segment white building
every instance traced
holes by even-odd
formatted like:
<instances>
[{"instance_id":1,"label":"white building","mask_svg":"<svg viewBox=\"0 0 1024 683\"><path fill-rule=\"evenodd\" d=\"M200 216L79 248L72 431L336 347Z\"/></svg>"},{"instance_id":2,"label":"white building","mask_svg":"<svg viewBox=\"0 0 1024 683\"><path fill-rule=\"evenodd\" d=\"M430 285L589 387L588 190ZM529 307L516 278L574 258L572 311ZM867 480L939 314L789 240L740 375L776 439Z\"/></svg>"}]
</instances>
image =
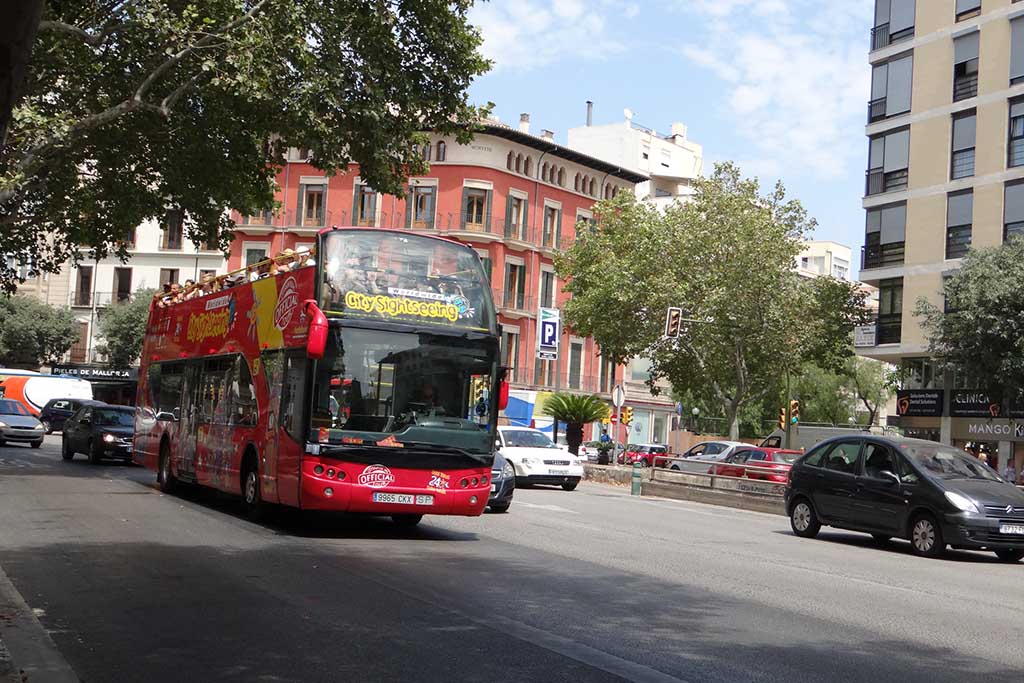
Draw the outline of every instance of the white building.
<instances>
[{"instance_id":1,"label":"white building","mask_svg":"<svg viewBox=\"0 0 1024 683\"><path fill-rule=\"evenodd\" d=\"M632 122L632 111L625 110L625 121L601 125L592 125L592 107L588 101L587 125L569 129L568 134L568 147L627 169L650 176L650 180L636 185L637 198L651 200L662 210L678 199L684 199L692 195L694 181L703 171L703 147L687 139L687 128L682 122L671 123L671 134L665 135Z\"/></svg>"},{"instance_id":2,"label":"white building","mask_svg":"<svg viewBox=\"0 0 1024 683\"><path fill-rule=\"evenodd\" d=\"M851 247L832 241L811 240L803 243L803 248L797 258L796 270L801 276L808 277L830 276L847 281L851 280L850 271L852 252Z\"/></svg>"},{"instance_id":3,"label":"white building","mask_svg":"<svg viewBox=\"0 0 1024 683\"><path fill-rule=\"evenodd\" d=\"M77 267L70 268L70 284L67 303L75 313L79 327L79 341L71 348L70 363L84 364L102 362L106 359L96 352L98 324L105 309L113 303L129 299L140 289L158 289L165 283L183 283L189 279L197 280L207 273L225 272L226 260L220 251L195 244L185 237L179 213L171 211L162 223L154 221L143 224L133 231L129 248L130 259L124 263L114 256L97 261L82 260Z\"/></svg>"}]
</instances>

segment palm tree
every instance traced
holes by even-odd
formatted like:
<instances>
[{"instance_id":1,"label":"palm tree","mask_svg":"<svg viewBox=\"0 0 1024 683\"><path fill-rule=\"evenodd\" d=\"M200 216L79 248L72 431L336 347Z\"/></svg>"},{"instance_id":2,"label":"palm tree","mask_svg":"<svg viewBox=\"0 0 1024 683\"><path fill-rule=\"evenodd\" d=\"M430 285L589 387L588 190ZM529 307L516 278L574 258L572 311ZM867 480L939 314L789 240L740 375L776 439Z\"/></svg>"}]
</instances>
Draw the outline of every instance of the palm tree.
<instances>
[{"instance_id":1,"label":"palm tree","mask_svg":"<svg viewBox=\"0 0 1024 683\"><path fill-rule=\"evenodd\" d=\"M548 397L543 406L543 414L552 417L556 423L561 422L567 423L566 436L570 452L577 456L583 439L583 429L584 425L606 418L610 412L608 405L597 395L586 395L567 393L555 393Z\"/></svg>"}]
</instances>

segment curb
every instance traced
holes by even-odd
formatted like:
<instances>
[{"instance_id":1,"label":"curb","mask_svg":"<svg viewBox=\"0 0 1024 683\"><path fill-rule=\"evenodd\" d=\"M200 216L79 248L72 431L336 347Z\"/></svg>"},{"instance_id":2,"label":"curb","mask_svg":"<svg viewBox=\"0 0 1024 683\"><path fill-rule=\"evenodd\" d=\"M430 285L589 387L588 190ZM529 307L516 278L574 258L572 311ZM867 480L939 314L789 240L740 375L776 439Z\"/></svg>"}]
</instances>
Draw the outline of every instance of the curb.
<instances>
[{"instance_id":1,"label":"curb","mask_svg":"<svg viewBox=\"0 0 1024 683\"><path fill-rule=\"evenodd\" d=\"M0 567L0 681L5 683L9 680L21 683L78 683L79 679L58 649L34 613Z\"/></svg>"}]
</instances>

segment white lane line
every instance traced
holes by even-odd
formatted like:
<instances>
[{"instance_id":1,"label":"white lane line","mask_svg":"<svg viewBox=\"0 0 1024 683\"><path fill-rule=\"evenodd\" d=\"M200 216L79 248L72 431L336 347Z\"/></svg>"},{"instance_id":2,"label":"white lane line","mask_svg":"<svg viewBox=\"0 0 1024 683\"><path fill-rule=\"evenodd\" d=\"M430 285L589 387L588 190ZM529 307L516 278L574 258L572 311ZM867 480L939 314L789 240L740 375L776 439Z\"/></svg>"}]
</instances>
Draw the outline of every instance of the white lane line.
<instances>
[{"instance_id":1,"label":"white lane line","mask_svg":"<svg viewBox=\"0 0 1024 683\"><path fill-rule=\"evenodd\" d=\"M580 514L579 512L566 508L557 505L529 503L524 501L514 501L517 506L529 508L533 509L537 509L555 512L574 514Z\"/></svg>"}]
</instances>

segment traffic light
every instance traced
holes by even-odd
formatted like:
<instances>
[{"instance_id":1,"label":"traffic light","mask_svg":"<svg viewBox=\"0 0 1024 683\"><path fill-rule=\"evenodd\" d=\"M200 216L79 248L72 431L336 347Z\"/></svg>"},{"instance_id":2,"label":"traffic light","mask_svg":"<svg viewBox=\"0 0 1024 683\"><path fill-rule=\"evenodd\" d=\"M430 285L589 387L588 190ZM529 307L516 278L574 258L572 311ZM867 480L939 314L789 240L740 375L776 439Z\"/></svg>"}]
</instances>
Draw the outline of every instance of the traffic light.
<instances>
[{"instance_id":1,"label":"traffic light","mask_svg":"<svg viewBox=\"0 0 1024 683\"><path fill-rule=\"evenodd\" d=\"M633 409L630 407L626 407L622 409L622 425L629 425L632 423L633 413Z\"/></svg>"},{"instance_id":2,"label":"traffic light","mask_svg":"<svg viewBox=\"0 0 1024 683\"><path fill-rule=\"evenodd\" d=\"M473 379L472 386L472 395L473 403L475 404L485 398L487 390L487 377L477 377Z\"/></svg>"},{"instance_id":3,"label":"traffic light","mask_svg":"<svg viewBox=\"0 0 1024 683\"><path fill-rule=\"evenodd\" d=\"M682 317L682 309L675 307L668 308L666 321L665 336L668 338L676 338L680 336Z\"/></svg>"},{"instance_id":4,"label":"traffic light","mask_svg":"<svg viewBox=\"0 0 1024 683\"><path fill-rule=\"evenodd\" d=\"M800 415L800 404L799 400L790 400L790 420L791 424L796 425L799 423Z\"/></svg>"},{"instance_id":5,"label":"traffic light","mask_svg":"<svg viewBox=\"0 0 1024 683\"><path fill-rule=\"evenodd\" d=\"M779 411L778 424L777 422L778 429L782 430L786 430L786 408L780 408Z\"/></svg>"}]
</instances>

